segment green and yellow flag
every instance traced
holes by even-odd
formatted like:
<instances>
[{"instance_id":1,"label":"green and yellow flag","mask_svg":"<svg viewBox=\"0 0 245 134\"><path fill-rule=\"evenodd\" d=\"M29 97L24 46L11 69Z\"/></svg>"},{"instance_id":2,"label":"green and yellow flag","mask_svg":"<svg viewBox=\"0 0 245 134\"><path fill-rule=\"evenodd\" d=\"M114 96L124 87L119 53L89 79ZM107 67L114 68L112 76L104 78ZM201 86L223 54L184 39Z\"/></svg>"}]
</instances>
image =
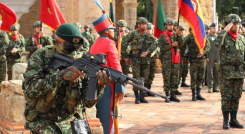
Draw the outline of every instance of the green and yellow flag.
<instances>
[{"instance_id":1,"label":"green and yellow flag","mask_svg":"<svg viewBox=\"0 0 245 134\"><path fill-rule=\"evenodd\" d=\"M115 20L113 8L112 0L110 0L110 9L109 16L113 24L115 23Z\"/></svg>"}]
</instances>

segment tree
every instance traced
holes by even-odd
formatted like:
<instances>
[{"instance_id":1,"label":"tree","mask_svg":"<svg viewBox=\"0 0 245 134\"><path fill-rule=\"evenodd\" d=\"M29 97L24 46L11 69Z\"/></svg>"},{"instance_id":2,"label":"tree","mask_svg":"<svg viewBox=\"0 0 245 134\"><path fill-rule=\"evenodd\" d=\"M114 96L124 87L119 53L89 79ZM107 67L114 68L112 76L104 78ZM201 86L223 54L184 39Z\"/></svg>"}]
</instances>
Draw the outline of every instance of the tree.
<instances>
[{"instance_id":1,"label":"tree","mask_svg":"<svg viewBox=\"0 0 245 134\"><path fill-rule=\"evenodd\" d=\"M139 4L137 8L137 18L142 17L146 17L149 22L153 22L153 2L152 4L151 0L139 0L137 1ZM146 9L145 6L145 1L146 3ZM146 15L145 12L145 8L146 10Z\"/></svg>"}]
</instances>

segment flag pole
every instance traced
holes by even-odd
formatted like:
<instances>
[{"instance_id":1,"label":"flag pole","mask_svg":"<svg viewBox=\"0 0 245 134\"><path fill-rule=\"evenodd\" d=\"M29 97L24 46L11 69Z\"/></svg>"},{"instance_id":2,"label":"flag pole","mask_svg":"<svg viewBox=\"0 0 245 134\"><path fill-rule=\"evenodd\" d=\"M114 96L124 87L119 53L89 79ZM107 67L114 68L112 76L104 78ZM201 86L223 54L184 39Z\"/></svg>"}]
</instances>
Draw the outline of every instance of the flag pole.
<instances>
[{"instance_id":1,"label":"flag pole","mask_svg":"<svg viewBox=\"0 0 245 134\"><path fill-rule=\"evenodd\" d=\"M42 23L40 19L41 18L40 13L41 0L39 0L39 15L40 27L40 31L42 31ZM41 36L39 40L40 44L42 44L41 39L42 38Z\"/></svg>"}]
</instances>

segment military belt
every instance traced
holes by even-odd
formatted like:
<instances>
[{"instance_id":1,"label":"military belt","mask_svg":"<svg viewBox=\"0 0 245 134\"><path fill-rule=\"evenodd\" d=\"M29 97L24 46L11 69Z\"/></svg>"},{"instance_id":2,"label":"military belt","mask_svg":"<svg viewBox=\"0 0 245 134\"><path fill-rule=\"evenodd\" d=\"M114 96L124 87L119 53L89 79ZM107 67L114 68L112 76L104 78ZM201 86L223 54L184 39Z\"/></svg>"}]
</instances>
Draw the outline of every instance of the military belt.
<instances>
[{"instance_id":1,"label":"military belt","mask_svg":"<svg viewBox=\"0 0 245 134\"><path fill-rule=\"evenodd\" d=\"M222 66L222 69L227 70L232 70L230 71L238 70L242 70L243 69L243 65L238 65L240 66Z\"/></svg>"}]
</instances>

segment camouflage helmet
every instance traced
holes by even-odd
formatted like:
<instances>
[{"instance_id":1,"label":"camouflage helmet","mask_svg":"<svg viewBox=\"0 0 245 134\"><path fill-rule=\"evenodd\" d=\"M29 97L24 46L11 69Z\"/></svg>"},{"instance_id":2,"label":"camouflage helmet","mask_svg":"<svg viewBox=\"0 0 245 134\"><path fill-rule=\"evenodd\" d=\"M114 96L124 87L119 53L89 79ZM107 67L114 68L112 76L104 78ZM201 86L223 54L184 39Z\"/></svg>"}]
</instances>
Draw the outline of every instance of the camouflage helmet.
<instances>
[{"instance_id":1,"label":"camouflage helmet","mask_svg":"<svg viewBox=\"0 0 245 134\"><path fill-rule=\"evenodd\" d=\"M127 27L127 22L124 20L119 20L116 25L122 27Z\"/></svg>"},{"instance_id":2,"label":"camouflage helmet","mask_svg":"<svg viewBox=\"0 0 245 134\"><path fill-rule=\"evenodd\" d=\"M205 25L205 29L210 29L210 26L206 24Z\"/></svg>"},{"instance_id":3,"label":"camouflage helmet","mask_svg":"<svg viewBox=\"0 0 245 134\"><path fill-rule=\"evenodd\" d=\"M240 22L239 26L240 30L242 28L242 24Z\"/></svg>"},{"instance_id":4,"label":"camouflage helmet","mask_svg":"<svg viewBox=\"0 0 245 134\"><path fill-rule=\"evenodd\" d=\"M164 21L164 25L173 25L174 23L172 19L170 18L168 18Z\"/></svg>"},{"instance_id":5,"label":"camouflage helmet","mask_svg":"<svg viewBox=\"0 0 245 134\"><path fill-rule=\"evenodd\" d=\"M128 26L127 27L128 30L132 30L132 28Z\"/></svg>"},{"instance_id":6,"label":"camouflage helmet","mask_svg":"<svg viewBox=\"0 0 245 134\"><path fill-rule=\"evenodd\" d=\"M19 31L19 25L17 24L13 24L15 25L11 25L10 30L11 31Z\"/></svg>"},{"instance_id":7,"label":"camouflage helmet","mask_svg":"<svg viewBox=\"0 0 245 134\"><path fill-rule=\"evenodd\" d=\"M179 30L185 30L187 28L184 26L179 26Z\"/></svg>"},{"instance_id":8,"label":"camouflage helmet","mask_svg":"<svg viewBox=\"0 0 245 134\"><path fill-rule=\"evenodd\" d=\"M173 20L173 22L174 26L178 26L178 21L177 20Z\"/></svg>"},{"instance_id":9,"label":"camouflage helmet","mask_svg":"<svg viewBox=\"0 0 245 134\"><path fill-rule=\"evenodd\" d=\"M143 17L139 17L137 21L137 23L148 23L148 20L147 19Z\"/></svg>"},{"instance_id":10,"label":"camouflage helmet","mask_svg":"<svg viewBox=\"0 0 245 134\"><path fill-rule=\"evenodd\" d=\"M93 31L93 28L91 27L90 26L89 31Z\"/></svg>"},{"instance_id":11,"label":"camouflage helmet","mask_svg":"<svg viewBox=\"0 0 245 134\"><path fill-rule=\"evenodd\" d=\"M33 28L34 28L38 26L41 26L41 21L36 21L35 23L34 21Z\"/></svg>"},{"instance_id":12,"label":"camouflage helmet","mask_svg":"<svg viewBox=\"0 0 245 134\"><path fill-rule=\"evenodd\" d=\"M225 25L226 25L232 22L235 23L241 23L241 19L238 15L234 14L231 14L227 16L225 20Z\"/></svg>"},{"instance_id":13,"label":"camouflage helmet","mask_svg":"<svg viewBox=\"0 0 245 134\"><path fill-rule=\"evenodd\" d=\"M153 25L151 23L147 23L147 29L153 29Z\"/></svg>"},{"instance_id":14,"label":"camouflage helmet","mask_svg":"<svg viewBox=\"0 0 245 134\"><path fill-rule=\"evenodd\" d=\"M73 24L80 29L82 27L81 23L77 22L73 23Z\"/></svg>"},{"instance_id":15,"label":"camouflage helmet","mask_svg":"<svg viewBox=\"0 0 245 134\"><path fill-rule=\"evenodd\" d=\"M126 28L125 27L125 32L128 33L130 31Z\"/></svg>"},{"instance_id":16,"label":"camouflage helmet","mask_svg":"<svg viewBox=\"0 0 245 134\"><path fill-rule=\"evenodd\" d=\"M90 26L89 25L85 25L84 28L90 28Z\"/></svg>"}]
</instances>

